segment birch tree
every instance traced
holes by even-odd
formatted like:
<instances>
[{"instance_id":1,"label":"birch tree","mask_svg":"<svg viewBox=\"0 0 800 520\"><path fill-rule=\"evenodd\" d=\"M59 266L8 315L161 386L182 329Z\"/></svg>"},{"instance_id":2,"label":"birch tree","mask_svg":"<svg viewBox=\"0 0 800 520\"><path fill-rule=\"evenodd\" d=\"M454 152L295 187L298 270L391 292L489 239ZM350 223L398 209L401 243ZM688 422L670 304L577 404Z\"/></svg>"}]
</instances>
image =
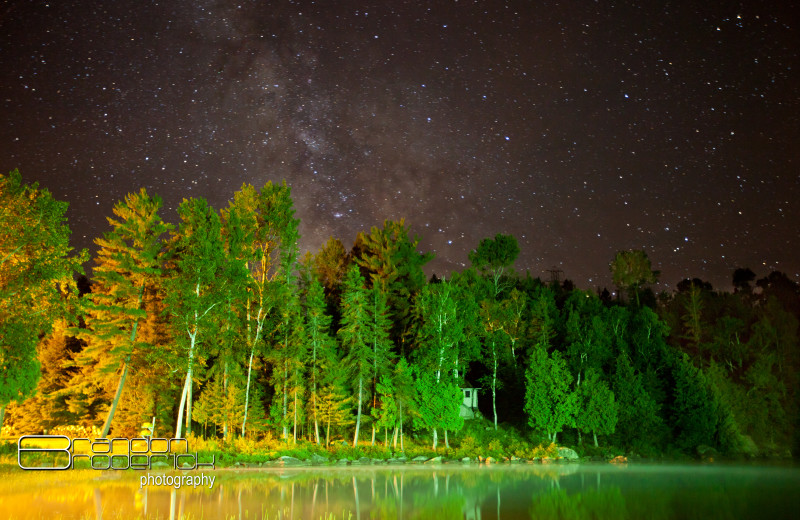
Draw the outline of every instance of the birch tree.
<instances>
[{"instance_id":1,"label":"birch tree","mask_svg":"<svg viewBox=\"0 0 800 520\"><path fill-rule=\"evenodd\" d=\"M245 263L249 278L245 285L243 300L247 348L247 379L245 391L245 411L240 431L245 435L251 389L253 362L263 338L268 317L277 305L279 291L275 282L292 283L298 255L297 245L299 220L294 218L295 211L291 197L291 189L284 183L275 185L270 181L258 192L252 185L246 184L236 193L228 209L223 211L226 233L232 240L232 254Z\"/></svg>"},{"instance_id":2,"label":"birch tree","mask_svg":"<svg viewBox=\"0 0 800 520\"><path fill-rule=\"evenodd\" d=\"M192 377L196 359L203 352L207 339L203 336L210 330L211 313L219 309L225 300L228 287L225 280L225 255L219 215L201 198L191 198L182 202L177 210L181 220L178 231L170 245L172 269L171 275L167 280L167 307L173 318L176 341L185 358L186 374L179 407L175 438L182 438L184 413L186 418L186 432L191 432Z\"/></svg>"},{"instance_id":3,"label":"birch tree","mask_svg":"<svg viewBox=\"0 0 800 520\"><path fill-rule=\"evenodd\" d=\"M446 280L439 283L426 285L419 294L417 301L417 313L420 323L417 339L419 346L417 352L417 365L420 372L427 371L432 374L432 379L418 378L418 389L425 396L438 390L445 394L449 395L450 386L455 385L458 389L460 381L457 376L456 369L459 356L459 345L464 339L464 323L459 318L455 297L456 287ZM445 427L445 445L449 447L447 436L448 427L460 426L456 420L446 416L450 408L430 399L422 399L419 403L421 413L427 417L436 418L427 421L432 430L434 447L438 440L438 426ZM460 389L455 399L458 406L456 414L460 411ZM437 411L425 408L439 406Z\"/></svg>"}]
</instances>

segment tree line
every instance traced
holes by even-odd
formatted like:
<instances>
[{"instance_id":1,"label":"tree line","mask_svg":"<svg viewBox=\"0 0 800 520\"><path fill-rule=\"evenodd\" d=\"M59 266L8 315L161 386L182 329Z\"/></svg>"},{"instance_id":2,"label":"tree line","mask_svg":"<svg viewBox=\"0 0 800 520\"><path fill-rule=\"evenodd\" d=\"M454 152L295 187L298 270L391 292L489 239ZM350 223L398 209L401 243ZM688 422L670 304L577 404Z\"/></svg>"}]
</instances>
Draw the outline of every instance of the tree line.
<instances>
[{"instance_id":1,"label":"tree line","mask_svg":"<svg viewBox=\"0 0 800 520\"><path fill-rule=\"evenodd\" d=\"M388 221L358 234L351 249L332 237L314 254L300 255L298 225L288 185L269 182L260 189L244 184L225 208L217 210L200 197L182 201L176 226L161 220L161 198L142 189L114 205L109 231L98 239L92 279L74 278L88 254L69 250L65 206L37 185L26 186L17 171L1 178L0 301L0 405L6 414L4 432L16 434L52 431L63 425L95 426L101 436L137 436L141 425L155 416L159 434L181 437L191 433L223 438L276 436L291 442L305 439L324 446L336 440L402 445L408 432L436 446L463 428L461 387L480 387L481 410L495 430L503 422L550 441L603 443L651 452L707 446L731 453L787 449L794 444L797 421L798 322L800 302L798 285L779 272L759 280L746 268L735 271L733 292L718 292L700 280L684 280L673 294L655 294L647 287L659 277L642 251L621 251L609 264L619 295L577 289L569 281L548 283L513 270L519 247L513 236L499 234L481 241L469 255L471 268L427 281L423 268L433 254L418 252L419 240L403 221Z\"/></svg>"}]
</instances>

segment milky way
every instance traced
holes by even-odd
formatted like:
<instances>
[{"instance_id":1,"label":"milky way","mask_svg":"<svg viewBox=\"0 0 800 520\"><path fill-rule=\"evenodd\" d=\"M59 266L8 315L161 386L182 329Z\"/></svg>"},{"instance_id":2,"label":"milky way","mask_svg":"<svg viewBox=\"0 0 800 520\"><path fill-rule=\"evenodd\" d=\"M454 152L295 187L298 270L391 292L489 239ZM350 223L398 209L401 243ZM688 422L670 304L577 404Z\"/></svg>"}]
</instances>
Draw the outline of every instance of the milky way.
<instances>
[{"instance_id":1,"label":"milky way","mask_svg":"<svg viewBox=\"0 0 800 520\"><path fill-rule=\"evenodd\" d=\"M105 219L115 202L142 185L165 198L167 220L176 221L175 208L183 197L203 196L220 209L242 184L286 180L291 187L301 223L302 249L316 250L331 234L350 244L357 232L403 216L421 238L421 249L437 253L428 272L447 273L468 264L467 253L483 238L509 232L521 242L517 268L543 278L554 265L585 289L610 284L608 264L618 249L646 249L667 290L686 277L699 277L725 289L735 267L750 266L760 277L777 268L798 281L800 97L798 11L779 2L658 2L410 2L340 3L121 0L113 2L9 2L0 12L0 96L5 120L0 129L0 170L20 169L26 182L38 181L70 205L69 218L76 247L91 247L92 239L108 229Z\"/></svg>"}]
</instances>

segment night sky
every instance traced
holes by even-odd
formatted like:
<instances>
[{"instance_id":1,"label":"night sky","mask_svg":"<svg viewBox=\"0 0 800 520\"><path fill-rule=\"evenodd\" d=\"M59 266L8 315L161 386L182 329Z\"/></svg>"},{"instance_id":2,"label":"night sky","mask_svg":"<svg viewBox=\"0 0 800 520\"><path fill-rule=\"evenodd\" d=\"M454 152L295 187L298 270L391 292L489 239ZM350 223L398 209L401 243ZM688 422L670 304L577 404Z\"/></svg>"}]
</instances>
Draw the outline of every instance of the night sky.
<instances>
[{"instance_id":1,"label":"night sky","mask_svg":"<svg viewBox=\"0 0 800 520\"><path fill-rule=\"evenodd\" d=\"M301 220L301 250L316 250L332 234L350 246L357 232L403 216L421 238L421 250L437 253L426 271L445 274L468 265L467 254L483 238L510 232L520 241L517 269L545 278L554 265L583 289L610 285L609 263L618 249L645 249L668 291L685 277L699 277L725 289L736 267L749 267L761 277L776 269L800 280L800 171L800 9L779 1L606 2L476 1L295 2L171 0L86 2L8 1L0 9L0 107L0 172L19 168L26 182L36 181L70 204L69 217L75 247L92 247L92 239L109 229L106 219L116 201L143 186L165 198L164 218L176 222L176 206L183 197L202 196L221 209L243 183L262 184L287 179Z\"/></svg>"}]
</instances>

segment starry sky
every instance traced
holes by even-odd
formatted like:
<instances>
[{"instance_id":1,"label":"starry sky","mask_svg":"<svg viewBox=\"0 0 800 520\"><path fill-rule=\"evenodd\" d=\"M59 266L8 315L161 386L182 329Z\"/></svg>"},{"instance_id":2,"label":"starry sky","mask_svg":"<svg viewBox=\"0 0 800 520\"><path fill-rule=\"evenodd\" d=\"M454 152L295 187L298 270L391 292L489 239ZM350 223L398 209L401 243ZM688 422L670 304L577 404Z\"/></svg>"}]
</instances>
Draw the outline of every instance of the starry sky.
<instances>
[{"instance_id":1,"label":"starry sky","mask_svg":"<svg viewBox=\"0 0 800 520\"><path fill-rule=\"evenodd\" d=\"M0 107L0 172L19 168L26 182L37 181L70 205L68 215L75 247L92 247L92 239L109 229L105 219L119 199L143 186L165 198L164 219L177 221L176 206L185 197L202 196L221 209L242 184L287 180L301 221L301 249L316 251L331 234L350 246L357 232L403 216L420 239L420 250L437 254L426 270L444 275L468 265L467 254L483 238L510 232L522 248L515 267L545 278L554 266L584 289L611 285L608 264L619 249L644 249L661 275L660 288L670 290L684 277L698 277L728 289L734 268L750 267L760 278L775 268L800 281L800 170L800 9L782 1L438 1L328 2L221 0L10 1L0 6Z\"/></svg>"}]
</instances>

